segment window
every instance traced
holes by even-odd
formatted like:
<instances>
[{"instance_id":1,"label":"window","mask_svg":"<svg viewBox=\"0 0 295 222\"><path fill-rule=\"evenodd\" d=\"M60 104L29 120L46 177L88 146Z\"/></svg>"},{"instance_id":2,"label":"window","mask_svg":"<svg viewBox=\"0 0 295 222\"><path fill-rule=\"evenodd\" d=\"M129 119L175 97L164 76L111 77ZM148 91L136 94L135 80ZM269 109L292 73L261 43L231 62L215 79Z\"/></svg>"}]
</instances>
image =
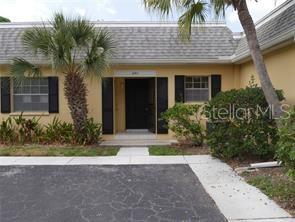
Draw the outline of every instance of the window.
<instances>
[{"instance_id":1,"label":"window","mask_svg":"<svg viewBox=\"0 0 295 222\"><path fill-rule=\"evenodd\" d=\"M20 82L15 80L14 79L13 86L14 111L16 112L31 111L48 111L48 79L46 78L28 78Z\"/></svg>"},{"instance_id":2,"label":"window","mask_svg":"<svg viewBox=\"0 0 295 222\"><path fill-rule=\"evenodd\" d=\"M204 76L193 76L189 77L185 77L185 101L188 102L207 101L209 98L209 78Z\"/></svg>"}]
</instances>

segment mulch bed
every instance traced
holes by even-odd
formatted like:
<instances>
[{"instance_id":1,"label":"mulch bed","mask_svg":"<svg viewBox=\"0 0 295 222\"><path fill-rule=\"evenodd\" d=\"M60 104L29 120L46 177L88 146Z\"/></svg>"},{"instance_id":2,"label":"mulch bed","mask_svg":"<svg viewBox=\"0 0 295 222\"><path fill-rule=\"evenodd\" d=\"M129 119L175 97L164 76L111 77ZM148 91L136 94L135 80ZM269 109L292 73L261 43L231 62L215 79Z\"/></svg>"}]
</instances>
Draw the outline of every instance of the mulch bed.
<instances>
[{"instance_id":1,"label":"mulch bed","mask_svg":"<svg viewBox=\"0 0 295 222\"><path fill-rule=\"evenodd\" d=\"M189 144L176 144L169 146L172 147L183 152L184 153L188 155L209 155L211 154L209 146L204 145L202 146L193 146Z\"/></svg>"}]
</instances>

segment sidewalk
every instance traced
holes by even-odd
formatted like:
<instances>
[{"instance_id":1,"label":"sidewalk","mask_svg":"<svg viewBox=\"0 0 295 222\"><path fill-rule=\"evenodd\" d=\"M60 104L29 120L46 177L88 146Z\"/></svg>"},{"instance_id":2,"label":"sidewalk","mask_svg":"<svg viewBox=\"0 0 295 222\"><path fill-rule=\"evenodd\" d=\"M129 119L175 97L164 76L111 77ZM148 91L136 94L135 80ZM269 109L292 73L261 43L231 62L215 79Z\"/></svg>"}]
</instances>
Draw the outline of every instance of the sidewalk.
<instances>
[{"instance_id":1,"label":"sidewalk","mask_svg":"<svg viewBox=\"0 0 295 222\"><path fill-rule=\"evenodd\" d=\"M146 156L148 155L138 156L128 155L127 151L118 156L104 157L0 157L0 165L4 166L17 165L128 165L151 164L188 164L200 181L207 192L216 203L219 209L229 221L234 222L240 221L247 222L291 222L295 221L289 214L278 206L275 202L271 200L255 187L249 185L226 164L208 155L176 156Z\"/></svg>"}]
</instances>

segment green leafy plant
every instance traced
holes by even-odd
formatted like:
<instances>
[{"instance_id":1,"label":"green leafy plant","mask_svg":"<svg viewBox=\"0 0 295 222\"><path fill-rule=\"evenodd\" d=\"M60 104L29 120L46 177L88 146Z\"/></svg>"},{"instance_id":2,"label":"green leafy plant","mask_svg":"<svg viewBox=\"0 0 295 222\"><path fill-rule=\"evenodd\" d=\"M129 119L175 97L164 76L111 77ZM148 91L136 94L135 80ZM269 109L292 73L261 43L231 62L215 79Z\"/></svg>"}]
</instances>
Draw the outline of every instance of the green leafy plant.
<instances>
[{"instance_id":1,"label":"green leafy plant","mask_svg":"<svg viewBox=\"0 0 295 222\"><path fill-rule=\"evenodd\" d=\"M236 157L243 158L246 156L254 156L267 159L273 157L275 152L275 146L278 139L277 132L277 128L275 120L271 118L271 111L265 98L262 89L250 83L250 86L243 89L235 89L220 93L205 105L204 112L210 125L210 132L208 135L207 141L211 148L212 154L219 157L227 158L232 158ZM282 100L284 99L282 91L277 91L278 97Z\"/></svg>"},{"instance_id":2,"label":"green leafy plant","mask_svg":"<svg viewBox=\"0 0 295 222\"><path fill-rule=\"evenodd\" d=\"M91 22L81 17L68 17L60 13L55 13L53 17L49 22L51 26L43 25L34 26L29 29L24 30L21 37L21 43L33 56L37 56L41 55L49 61L52 66L52 69L65 77L63 82L64 86L64 93L70 112L73 123L75 134L83 135L85 132L81 131L87 123L88 112L87 101L87 93L86 80L88 77L93 78L100 78L103 73L109 68L115 45L111 35L106 29L97 27ZM17 57L13 59L10 69L11 74L20 80L29 77L40 77L42 74L42 69L40 65L34 64L24 58Z\"/></svg>"},{"instance_id":3,"label":"green leafy plant","mask_svg":"<svg viewBox=\"0 0 295 222\"><path fill-rule=\"evenodd\" d=\"M288 172L288 175L295 179L295 105L292 110L283 117L279 125L279 140L277 146L277 150L276 155L278 159L282 161L283 165L287 168Z\"/></svg>"},{"instance_id":4,"label":"green leafy plant","mask_svg":"<svg viewBox=\"0 0 295 222\"><path fill-rule=\"evenodd\" d=\"M95 144L99 142L101 138L102 130L101 132L102 126L100 123L95 123L93 118L89 118L91 119L87 119L87 121L85 125L83 127L83 135L77 135L77 142L84 145Z\"/></svg>"},{"instance_id":5,"label":"green leafy plant","mask_svg":"<svg viewBox=\"0 0 295 222\"><path fill-rule=\"evenodd\" d=\"M15 142L15 138L16 136L13 125L13 121L11 117L9 117L5 120L2 120L1 124L0 122L0 143L7 144L7 143L10 144Z\"/></svg>"},{"instance_id":6,"label":"green leafy plant","mask_svg":"<svg viewBox=\"0 0 295 222\"><path fill-rule=\"evenodd\" d=\"M57 117L54 117L53 121L45 126L45 130L44 137L46 143L72 143L74 139L73 138L74 131L73 126L73 124L65 122L60 121Z\"/></svg>"},{"instance_id":7,"label":"green leafy plant","mask_svg":"<svg viewBox=\"0 0 295 222\"><path fill-rule=\"evenodd\" d=\"M43 143L50 144L54 143L59 144L73 144L88 145L97 144L100 142L102 133L102 126L100 123L96 123L93 118L87 119L86 123L83 127L83 134L75 132L74 125L71 123L64 122L55 117L52 122L44 126L39 123L40 118L32 117L34 118L28 119L24 118L22 114L21 115L13 118L9 117L5 120L0 123L0 144L31 143Z\"/></svg>"},{"instance_id":8,"label":"green leafy plant","mask_svg":"<svg viewBox=\"0 0 295 222\"><path fill-rule=\"evenodd\" d=\"M19 116L14 118L14 121L16 125L16 130L18 142L24 144L22 143L29 142L40 142L42 135L42 128L40 124L39 123L40 118L32 117L34 118L28 119L23 118L22 114Z\"/></svg>"},{"instance_id":9,"label":"green leafy plant","mask_svg":"<svg viewBox=\"0 0 295 222\"><path fill-rule=\"evenodd\" d=\"M204 130L201 125L201 115L200 117L201 110L201 106L194 104L183 104L179 103L174 105L173 107L168 109L165 113L163 113L162 117L168 124L168 128L173 132L174 132L178 140L184 142L189 142L195 145L202 145L204 138Z\"/></svg>"}]
</instances>

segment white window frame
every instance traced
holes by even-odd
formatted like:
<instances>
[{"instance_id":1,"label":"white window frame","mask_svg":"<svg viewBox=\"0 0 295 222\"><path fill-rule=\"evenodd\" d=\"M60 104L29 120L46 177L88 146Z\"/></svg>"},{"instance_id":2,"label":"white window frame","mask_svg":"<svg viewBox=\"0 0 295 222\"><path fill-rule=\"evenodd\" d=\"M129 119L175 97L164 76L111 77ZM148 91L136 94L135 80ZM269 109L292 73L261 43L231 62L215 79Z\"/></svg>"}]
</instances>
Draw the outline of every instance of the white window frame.
<instances>
[{"instance_id":1,"label":"white window frame","mask_svg":"<svg viewBox=\"0 0 295 222\"><path fill-rule=\"evenodd\" d=\"M48 78L44 77L39 77L41 78L25 78L30 80L35 79L46 79L47 83L47 85L39 83L39 85L34 85L32 86L39 87L39 91L38 93L34 93L30 92L31 93L19 92L15 93L15 81L12 81L12 87L11 91L12 95L12 108L13 112L17 113L22 112L32 113L47 112L49 111L49 88L48 90L47 88L47 93L41 93L40 90L41 87L46 87L48 88ZM15 96L47 96L47 109L43 110L15 110ZM30 85L24 85L31 88L29 89L31 90L32 85L30 81ZM24 86L22 85L21 87L23 88Z\"/></svg>"},{"instance_id":2,"label":"white window frame","mask_svg":"<svg viewBox=\"0 0 295 222\"><path fill-rule=\"evenodd\" d=\"M210 100L211 96L211 79L209 75L185 75L184 78L184 102L187 103L192 103L205 102ZM186 91L188 90L208 90L208 99L204 100L187 100ZM203 77L207 78L207 88L195 88L194 86L191 88L186 88L187 78L191 78L193 79L195 77L201 78ZM192 80L191 84L194 85L194 83ZM202 84L202 81L199 82Z\"/></svg>"}]
</instances>

